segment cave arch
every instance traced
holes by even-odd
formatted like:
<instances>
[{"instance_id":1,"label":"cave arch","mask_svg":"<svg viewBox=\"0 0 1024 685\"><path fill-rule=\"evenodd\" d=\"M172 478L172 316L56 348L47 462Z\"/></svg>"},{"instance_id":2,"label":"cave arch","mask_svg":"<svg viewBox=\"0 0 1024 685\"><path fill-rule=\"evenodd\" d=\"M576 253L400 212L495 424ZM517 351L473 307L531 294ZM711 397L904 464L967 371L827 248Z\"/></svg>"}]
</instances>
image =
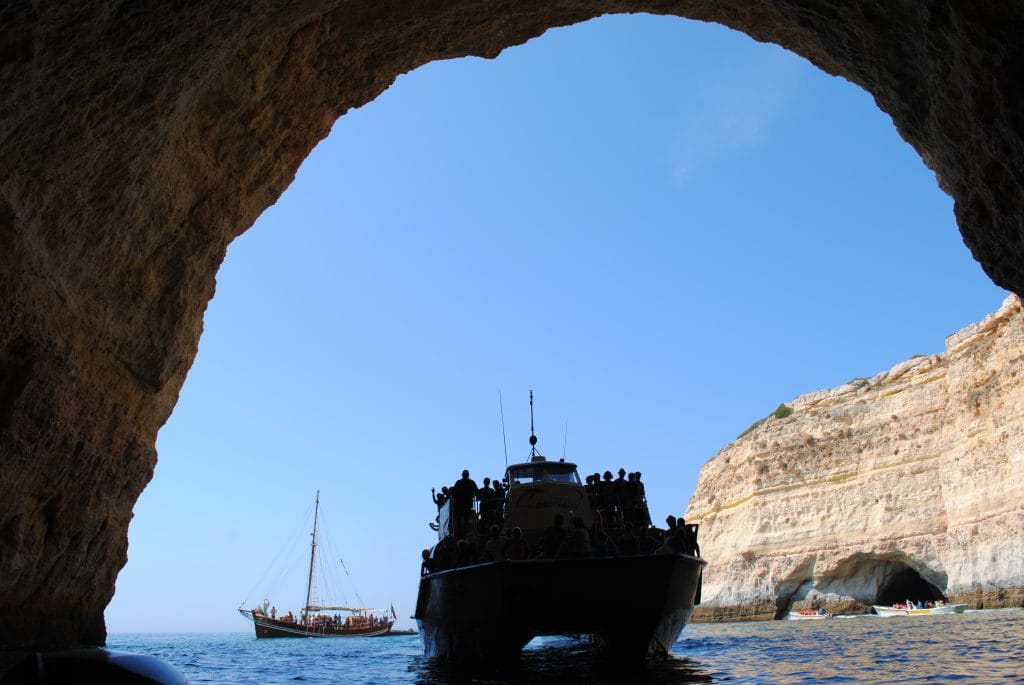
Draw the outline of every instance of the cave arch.
<instances>
[{"instance_id":1,"label":"cave arch","mask_svg":"<svg viewBox=\"0 0 1024 685\"><path fill-rule=\"evenodd\" d=\"M892 553L860 553L845 558L820 577L815 586L815 591L821 595L845 602L854 601L868 609L875 604L888 605L906 600L923 601L946 600L944 592L948 580L945 572L931 568L906 554L896 552Z\"/></svg>"},{"instance_id":2,"label":"cave arch","mask_svg":"<svg viewBox=\"0 0 1024 685\"><path fill-rule=\"evenodd\" d=\"M904 566L889 575L885 583L879 587L873 604L884 605L892 605L898 602L903 602L909 599L913 601L945 601L947 598L941 589L924 579L919 573L909 566Z\"/></svg>"},{"instance_id":3,"label":"cave arch","mask_svg":"<svg viewBox=\"0 0 1024 685\"><path fill-rule=\"evenodd\" d=\"M776 597L774 619L778 620L785 619L796 602L804 601L813 590L815 585L814 572L816 559L812 557L803 560L782 579L776 586L775 591Z\"/></svg>"},{"instance_id":4,"label":"cave arch","mask_svg":"<svg viewBox=\"0 0 1024 685\"><path fill-rule=\"evenodd\" d=\"M842 607L843 612L870 612L871 605L890 605L908 600L925 602L948 599L944 593L947 581L945 574L928 567L902 553L858 553L846 558L819 576L814 575L814 561L805 561L780 583L776 589L776 619L785 619L796 603L807 602L802 608L819 608L827 605Z\"/></svg>"},{"instance_id":5,"label":"cave arch","mask_svg":"<svg viewBox=\"0 0 1024 685\"><path fill-rule=\"evenodd\" d=\"M991 3L938 3L910 0L864 5L833 0L739 0L655 2L580 1L528 2L488 12L464 0L429 7L314 0L284 7L207 2L187 7L96 3L8 3L0 11L5 32L0 41L0 133L5 153L0 164L0 455L0 484L6 497L0 519L0 643L5 649L104 643L103 612L126 557L126 534L133 504L154 473L156 433L170 414L197 349L203 314L228 244L285 190L303 159L343 112L371 101L401 74L433 60L472 55L492 57L545 31L609 13L646 11L723 24L759 40L776 43L868 90L955 200L955 214L965 242L990 277L1002 287L1024 294L1024 90L1018 78L1024 59L1019 43L1024 7Z\"/></svg>"}]
</instances>

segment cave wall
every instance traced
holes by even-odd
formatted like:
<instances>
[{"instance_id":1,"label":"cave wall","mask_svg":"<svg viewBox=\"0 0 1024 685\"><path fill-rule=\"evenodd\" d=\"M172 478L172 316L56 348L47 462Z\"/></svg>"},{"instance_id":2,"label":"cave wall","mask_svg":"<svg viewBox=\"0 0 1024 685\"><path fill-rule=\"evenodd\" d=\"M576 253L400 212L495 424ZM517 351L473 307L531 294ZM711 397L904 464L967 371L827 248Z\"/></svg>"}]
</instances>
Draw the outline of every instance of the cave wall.
<instances>
[{"instance_id":1,"label":"cave wall","mask_svg":"<svg viewBox=\"0 0 1024 685\"><path fill-rule=\"evenodd\" d=\"M997 2L797 0L639 1L563 0L492 2L369 3L339 0L162 3L149 0L9 0L0 7L0 458L0 649L98 644L106 640L102 615L126 558L127 528L134 503L154 471L156 432L168 418L195 355L205 312L227 245L285 190L303 159L343 112L371 101L401 74L431 61L468 55L492 57L549 29L608 13L643 11L718 22L761 40L775 42L868 90L954 198L956 217L967 247L994 281L1013 292L1024 292L1021 233L1024 162L1022 93L1024 6Z\"/></svg>"}]
</instances>

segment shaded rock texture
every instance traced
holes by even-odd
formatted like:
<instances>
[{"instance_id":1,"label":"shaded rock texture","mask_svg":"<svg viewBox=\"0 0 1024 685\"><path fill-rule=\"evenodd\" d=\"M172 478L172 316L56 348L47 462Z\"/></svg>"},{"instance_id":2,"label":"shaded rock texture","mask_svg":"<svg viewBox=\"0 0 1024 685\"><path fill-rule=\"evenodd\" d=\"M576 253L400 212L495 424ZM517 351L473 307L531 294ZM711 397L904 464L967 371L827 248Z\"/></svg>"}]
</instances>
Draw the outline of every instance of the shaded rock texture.
<instances>
[{"instance_id":1,"label":"shaded rock texture","mask_svg":"<svg viewBox=\"0 0 1024 685\"><path fill-rule=\"evenodd\" d=\"M870 604L946 598L979 607L1024 606L1024 457L1024 315L1017 295L1009 296L997 313L947 338L943 354L915 357L871 378L856 379L843 386L797 397L787 418L768 417L723 449L703 467L686 519L701 522L701 548L710 565L704 575L704 595L697 619L774 618L794 609L823 607L834 613L870 611Z\"/></svg>"},{"instance_id":2,"label":"shaded rock texture","mask_svg":"<svg viewBox=\"0 0 1024 685\"><path fill-rule=\"evenodd\" d=\"M0 648L101 644L106 638L102 615L126 556L126 532L134 502L154 471L156 433L169 415L197 349L204 314L225 249L290 183L299 164L340 115L373 99L401 74L433 60L472 55L490 57L546 31L607 13L644 11L723 23L762 41L775 42L869 91L951 194L965 243L989 275L1006 289L1024 293L1022 211L1024 179L1023 5L985 0L853 2L846 0L571 0L368 2L349 0L142 2L122 0L9 0L0 5L0 503Z\"/></svg>"}]
</instances>

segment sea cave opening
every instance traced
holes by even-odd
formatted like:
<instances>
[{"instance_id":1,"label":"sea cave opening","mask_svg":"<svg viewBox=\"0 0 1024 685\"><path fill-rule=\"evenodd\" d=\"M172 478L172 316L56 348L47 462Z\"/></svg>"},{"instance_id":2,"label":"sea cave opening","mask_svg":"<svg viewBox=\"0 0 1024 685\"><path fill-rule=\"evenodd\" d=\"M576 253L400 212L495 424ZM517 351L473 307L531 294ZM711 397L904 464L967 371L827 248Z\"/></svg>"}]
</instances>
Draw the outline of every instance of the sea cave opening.
<instances>
[{"instance_id":1,"label":"sea cave opening","mask_svg":"<svg viewBox=\"0 0 1024 685\"><path fill-rule=\"evenodd\" d=\"M710 359L720 351L735 361L736 380L755 375L769 388L789 383L815 388L809 357L824 345L819 325L787 342L768 335L752 357L740 337L693 336L685 356L679 356L675 328L693 318L726 328L730 309L700 297L691 310L674 306L671 294L704 292L712 284L733 302L747 290L715 265L714 255L728 255L754 283L779 282L778 237L802 247L829 244L820 229L821 208L864 207L878 213L856 219L851 211L830 226L840 257L803 278L836 283L835 272L848 276L850 290L864 293L878 317L884 304L902 312L908 304L866 292L856 267L869 259L881 272L907 277L908 286L883 284L917 301L912 286L928 280L900 256L918 242L909 233L905 249L892 243L881 257L875 248L892 230L872 241L862 226L886 227L895 206L931 207L929 220L912 223L933 232L941 215L951 222L948 200L869 97L851 85L810 69L784 52L717 28L654 17L604 18L509 50L495 63L470 59L437 62L410 73L370 104L349 112L303 164L294 184L251 230L232 244L205 321L202 346L175 414L159 432L163 464L218 461L242 489L262 491L269 471L281 492L305 493L307 473L372 482L384 480L380 465L446 439L445 419L429 412L472 416L480 391L436 379L497 378L507 386L523 382L515 370L529 368L552 388L575 388L581 401L567 405L578 416L587 397L616 399L606 387L635 387L637 378L661 378L667 360ZM175 482L166 477L150 487L132 527L132 555L107 614L110 626L140 625L134 607L149 605L154 582L141 571L164 518L151 511ZM542 368L505 335L510 311L517 316L526 303L540 303L529 312L534 326L611 341L623 322L644 334L642 351L584 346L575 334L549 338ZM735 395L711 365L699 364L690 381L709 390L686 397L662 419L649 407L639 419L651 427L668 426L681 414L701 425L710 405L752 415L758 405L736 409ZM401 503L422 500L424 485L466 466L457 457L406 463L394 491ZM604 65L602 44L624 23L643 23L648 49L625 67L622 54ZM818 306L794 290L777 301L763 325L785 318L800 323ZM686 68L715 53L749 53L757 72L723 65L698 71ZM664 479L651 478L650 499L663 502L679 489L679 465L666 462ZM823 340L855 340L870 327L838 319ZM654 101L652 113L618 139L615 128L644 101ZM202 425L233 436L230 450L211 450ZM399 564L380 572L379 587L406 587ZM239 534L240 545L258 545L268 526L248 524ZM347 450L365 458L343 462L333 457L338 431L348 435ZM911 188L873 172L883 150L887 172L917 179ZM385 415L407 417L405 430L373 429ZM402 531L404 547L421 545L423 527ZM800 578L786 607L807 595L814 583ZM376 505L373 487L352 494L365 509ZM223 488L210 487L202 510L216 510ZM342 305L318 293L367 293ZM776 359L779 379L765 376L762 357ZM525 261L540 275L517 287ZM591 44L570 34L597 30L602 40ZM652 211L683 206L685 221ZM294 454L289 470L278 471L280 454ZM252 369L273 358L254 387ZM847 378L875 365L851 362ZM669 453L654 439L643 453ZM948 242L958 251L963 247L951 225ZM797 143L810 145L815 154L796 156ZM180 573L159 594L174 594ZM811 374L807 381L794 381L792 369ZM675 395L672 385L654 386L654 392ZM637 74L656 74L646 90ZM289 428L260 432L253 425ZM231 353L212 364L217 349ZM302 354L282 355L300 343ZM673 87L664 88L666 64Z\"/></svg>"},{"instance_id":2,"label":"sea cave opening","mask_svg":"<svg viewBox=\"0 0 1024 685\"><path fill-rule=\"evenodd\" d=\"M865 605L888 605L909 600L925 602L947 599L942 591L948 581L945 573L931 569L904 555L890 555L857 554L836 565L834 569L817 580L814 589L816 593L830 599L826 601L854 602Z\"/></svg>"},{"instance_id":3,"label":"sea cave opening","mask_svg":"<svg viewBox=\"0 0 1024 685\"><path fill-rule=\"evenodd\" d=\"M903 567L890 572L885 580L879 584L875 604L884 605L890 605L908 600L919 601L929 601L946 600L945 596L939 588L926 580L915 570L907 566L899 565Z\"/></svg>"}]
</instances>

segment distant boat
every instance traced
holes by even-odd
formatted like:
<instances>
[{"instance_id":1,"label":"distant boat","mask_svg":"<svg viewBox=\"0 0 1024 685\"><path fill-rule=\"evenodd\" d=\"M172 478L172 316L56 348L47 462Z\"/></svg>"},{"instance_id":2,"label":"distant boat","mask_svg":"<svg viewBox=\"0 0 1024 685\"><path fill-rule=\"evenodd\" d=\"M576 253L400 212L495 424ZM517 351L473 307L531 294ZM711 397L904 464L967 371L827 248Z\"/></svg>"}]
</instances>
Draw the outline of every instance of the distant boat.
<instances>
[{"instance_id":1,"label":"distant boat","mask_svg":"<svg viewBox=\"0 0 1024 685\"><path fill-rule=\"evenodd\" d=\"M397 615L393 607L388 610L332 605L311 604L310 600L314 577L318 529L319 491L317 491L305 605L298 617L289 613L278 618L276 610L267 599L252 609L238 608L239 613L254 624L256 638L295 637L326 638L367 637L389 635Z\"/></svg>"},{"instance_id":2,"label":"distant boat","mask_svg":"<svg viewBox=\"0 0 1024 685\"><path fill-rule=\"evenodd\" d=\"M799 611L789 611L789 620L817 620L834 618L831 614L812 610L803 610Z\"/></svg>"},{"instance_id":3,"label":"distant boat","mask_svg":"<svg viewBox=\"0 0 1024 685\"><path fill-rule=\"evenodd\" d=\"M875 605L872 607L879 616L902 616L962 614L965 610L967 606L966 604L954 604L952 605L943 603L927 608L913 608L912 606L904 605L885 606Z\"/></svg>"}]
</instances>

